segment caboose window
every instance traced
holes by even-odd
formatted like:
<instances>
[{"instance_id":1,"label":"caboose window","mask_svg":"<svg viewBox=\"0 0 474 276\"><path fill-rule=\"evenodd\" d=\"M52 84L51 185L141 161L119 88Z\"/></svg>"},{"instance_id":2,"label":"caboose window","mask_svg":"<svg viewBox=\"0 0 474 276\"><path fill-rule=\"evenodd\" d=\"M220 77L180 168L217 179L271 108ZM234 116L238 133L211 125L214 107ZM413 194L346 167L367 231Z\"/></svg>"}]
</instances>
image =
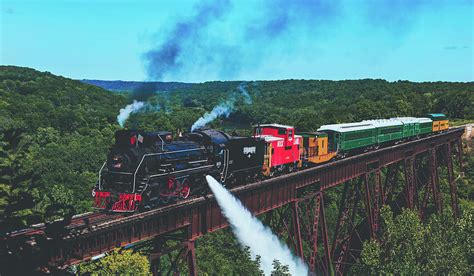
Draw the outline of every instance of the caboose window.
<instances>
[{"instance_id":1,"label":"caboose window","mask_svg":"<svg viewBox=\"0 0 474 276\"><path fill-rule=\"evenodd\" d=\"M278 134L281 135L286 135L287 131L285 128L279 128L278 130Z\"/></svg>"}]
</instances>

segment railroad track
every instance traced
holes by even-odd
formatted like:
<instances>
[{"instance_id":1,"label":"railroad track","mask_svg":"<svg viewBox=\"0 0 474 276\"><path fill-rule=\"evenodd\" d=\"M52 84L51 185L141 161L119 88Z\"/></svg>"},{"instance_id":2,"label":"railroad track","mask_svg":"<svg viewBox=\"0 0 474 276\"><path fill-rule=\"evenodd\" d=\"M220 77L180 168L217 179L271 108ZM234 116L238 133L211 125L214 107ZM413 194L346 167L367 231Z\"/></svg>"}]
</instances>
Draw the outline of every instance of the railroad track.
<instances>
[{"instance_id":1,"label":"railroad track","mask_svg":"<svg viewBox=\"0 0 474 276\"><path fill-rule=\"evenodd\" d=\"M55 223L60 226L60 229L66 232L65 237L70 237L85 231L101 228L103 226L130 219L134 219L142 217L146 213L155 213L182 205L186 205L203 196L196 195L186 200L156 208L146 212L126 213L112 213L101 211L96 211L79 214L73 216L68 224L61 224L63 220L57 220L51 223L41 223L29 226L29 227L11 232L0 238L0 240L11 240L22 237L30 239L36 235L46 235L50 227Z\"/></svg>"},{"instance_id":2,"label":"railroad track","mask_svg":"<svg viewBox=\"0 0 474 276\"><path fill-rule=\"evenodd\" d=\"M122 214L106 213L97 211L95 212L89 212L80 214L73 216L70 222L66 225L64 225L64 229L68 231L72 231L86 227L90 227L101 223L118 219L123 217L126 215ZM16 238L21 236L25 236L42 235L47 231L49 226L53 225L55 223L61 223L61 220L57 220L51 223L43 223L32 225L30 227L12 232L7 234L3 239L7 239Z\"/></svg>"}]
</instances>

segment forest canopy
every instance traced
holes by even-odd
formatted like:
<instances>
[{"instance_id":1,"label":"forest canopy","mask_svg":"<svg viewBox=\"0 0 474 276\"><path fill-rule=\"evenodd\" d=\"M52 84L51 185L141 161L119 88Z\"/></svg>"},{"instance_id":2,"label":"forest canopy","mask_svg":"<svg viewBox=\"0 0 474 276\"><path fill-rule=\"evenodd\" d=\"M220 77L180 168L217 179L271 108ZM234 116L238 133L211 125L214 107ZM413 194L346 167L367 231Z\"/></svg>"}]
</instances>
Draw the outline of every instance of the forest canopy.
<instances>
[{"instance_id":1,"label":"forest canopy","mask_svg":"<svg viewBox=\"0 0 474 276\"><path fill-rule=\"evenodd\" d=\"M72 209L77 213L92 210L91 190L97 179L97 173L106 157L107 151L113 141L114 131L120 129L117 118L120 109L137 99L147 102L147 109L132 114L124 127L151 130L188 131L198 118L218 105L232 100L230 115L211 122L208 126L243 134L249 134L250 126L259 123L277 123L293 125L300 131L313 131L323 124L349 122L367 119L386 118L398 116L414 116L421 117L432 112L446 113L451 120L474 121L474 83L446 82L431 82L417 83L406 81L389 82L374 79L334 81L308 80L252 81L221 81L193 84L162 86L132 83L135 90L122 93L113 93L102 88L75 80L28 68L0 65L0 234L32 224L50 220L63 216ZM472 205L474 194L468 183L472 180L473 157L469 157L466 167L468 181L460 184L460 197L466 206ZM202 241L203 245L197 254L214 250L213 243L222 236L218 234ZM205 261L201 264L204 270L216 264ZM243 87L250 97L250 102L238 87ZM233 265L228 265L226 271L235 271ZM254 264L248 263L248 269L255 269ZM154 90L166 86L166 90ZM241 256L243 252L233 254Z\"/></svg>"}]
</instances>

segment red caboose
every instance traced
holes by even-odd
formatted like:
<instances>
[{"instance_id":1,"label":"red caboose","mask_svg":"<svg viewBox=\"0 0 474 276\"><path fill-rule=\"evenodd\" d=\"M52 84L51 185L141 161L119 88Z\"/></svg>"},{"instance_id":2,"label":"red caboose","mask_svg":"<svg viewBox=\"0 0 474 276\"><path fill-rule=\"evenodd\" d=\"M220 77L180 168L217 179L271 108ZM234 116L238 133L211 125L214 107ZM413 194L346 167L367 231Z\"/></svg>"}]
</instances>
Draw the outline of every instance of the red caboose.
<instances>
[{"instance_id":1,"label":"red caboose","mask_svg":"<svg viewBox=\"0 0 474 276\"><path fill-rule=\"evenodd\" d=\"M263 174L267 176L273 176L274 172L292 171L300 165L300 147L302 144L302 136L295 135L294 127L290 126L275 124L265 124L263 125L254 126L254 136L260 138L264 138L266 143L266 147L264 163Z\"/></svg>"}]
</instances>

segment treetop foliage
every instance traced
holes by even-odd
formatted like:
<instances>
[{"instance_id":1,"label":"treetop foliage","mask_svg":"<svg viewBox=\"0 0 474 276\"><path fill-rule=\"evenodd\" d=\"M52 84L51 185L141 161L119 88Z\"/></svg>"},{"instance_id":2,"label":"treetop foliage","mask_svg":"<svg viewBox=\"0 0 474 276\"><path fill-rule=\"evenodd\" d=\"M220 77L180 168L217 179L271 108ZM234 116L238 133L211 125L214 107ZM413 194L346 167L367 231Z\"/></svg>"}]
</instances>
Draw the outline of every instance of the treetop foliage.
<instances>
[{"instance_id":1,"label":"treetop foliage","mask_svg":"<svg viewBox=\"0 0 474 276\"><path fill-rule=\"evenodd\" d=\"M392 274L454 274L465 275L473 271L474 249L473 237L474 233L474 218L472 210L466 211L461 219L457 222L452 218L452 214L448 212L438 215L432 215L427 223L423 224L415 211L404 209L395 219L389 207L385 206L381 211L382 225L382 236L380 241L371 240L364 243L361 260L367 270L373 273Z\"/></svg>"}]
</instances>

